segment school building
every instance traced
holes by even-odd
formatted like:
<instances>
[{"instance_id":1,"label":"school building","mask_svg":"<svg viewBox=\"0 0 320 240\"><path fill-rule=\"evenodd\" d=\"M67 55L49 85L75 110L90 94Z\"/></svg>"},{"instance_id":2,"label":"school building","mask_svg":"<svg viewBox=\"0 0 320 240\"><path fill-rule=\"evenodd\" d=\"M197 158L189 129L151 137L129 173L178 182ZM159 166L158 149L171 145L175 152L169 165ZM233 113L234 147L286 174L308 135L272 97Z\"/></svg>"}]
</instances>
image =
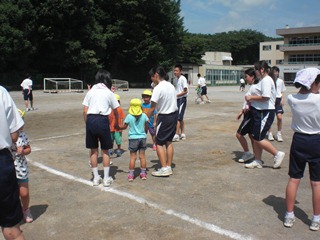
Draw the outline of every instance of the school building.
<instances>
[{"instance_id":1,"label":"school building","mask_svg":"<svg viewBox=\"0 0 320 240\"><path fill-rule=\"evenodd\" d=\"M296 73L300 70L304 68L311 67L315 67L319 68L320 62L320 26L311 27L291 28L287 26L283 29L276 29L276 34L283 37L283 41L268 42L264 42L260 43L260 60L266 60L272 66L277 65L280 69L280 78L284 79L286 84L292 84L294 80Z\"/></svg>"},{"instance_id":2,"label":"school building","mask_svg":"<svg viewBox=\"0 0 320 240\"><path fill-rule=\"evenodd\" d=\"M286 84L292 84L294 80L296 73L303 68L312 67L320 68L320 26L311 27L291 28L287 26L283 29L276 29L276 34L283 37L283 40L279 41L269 41L260 43L260 55L258 59L267 61L270 66L278 66L280 70L280 77L284 80ZM236 85L243 76L244 69L253 66L238 66L232 65L232 55L228 52L206 52L202 58L205 63L200 66L192 64L182 64L183 68L183 72L187 79L190 85L197 85L198 80L197 75L199 73L206 78L207 84L210 86L227 85ZM168 77L173 78L173 72L170 72Z\"/></svg>"}]
</instances>

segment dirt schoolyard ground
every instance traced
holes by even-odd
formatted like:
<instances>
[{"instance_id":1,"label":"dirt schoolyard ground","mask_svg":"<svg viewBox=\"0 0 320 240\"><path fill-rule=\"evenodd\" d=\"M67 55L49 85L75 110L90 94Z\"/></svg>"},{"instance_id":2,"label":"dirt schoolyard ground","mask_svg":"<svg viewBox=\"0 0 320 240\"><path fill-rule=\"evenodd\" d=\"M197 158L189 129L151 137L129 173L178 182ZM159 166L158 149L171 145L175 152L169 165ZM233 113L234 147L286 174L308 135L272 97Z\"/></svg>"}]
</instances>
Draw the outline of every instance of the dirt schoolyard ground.
<instances>
[{"instance_id":1,"label":"dirt schoolyard ground","mask_svg":"<svg viewBox=\"0 0 320 240\"><path fill-rule=\"evenodd\" d=\"M112 157L111 175L115 180L110 188L93 187L91 181L91 171L88 164L89 156L88 151L85 147L85 127L82 115L82 102L86 93L64 93L52 94L34 90L34 104L37 110L25 113L25 129L31 140L32 152L29 156L31 209L35 219L33 223L23 224L22 228L27 239L198 239L319 239L320 232L310 232L309 225L312 214L311 191L309 183L309 175L307 171L299 189L295 211L297 219L292 229L285 228L282 223L285 207L285 189L288 179L288 158L292 134L290 109L286 103L283 127L284 143L273 142L274 146L287 154L280 169L273 169L272 155L263 153L264 169L245 169L243 164L236 161L242 154L242 150L234 135L241 121L235 119L242 106L245 92L239 92L239 86L228 87L208 87L208 94L213 103L203 105L195 104L195 89L191 86L185 118L187 140L174 143L174 173L171 177L161 178L152 177L150 173L159 166L156 154L150 147L146 152L149 173L146 181L141 181L138 176L131 184L127 180L129 157L127 135L127 130L123 132L123 145L124 153L120 158ZM127 113L130 99L141 96L144 89L131 89L125 92L119 91L123 110ZM21 92L10 92L18 107L25 109ZM287 87L286 96L297 91L292 87ZM152 148L150 135L147 140ZM99 172L103 175L101 163ZM136 165L138 175L139 160Z\"/></svg>"}]
</instances>

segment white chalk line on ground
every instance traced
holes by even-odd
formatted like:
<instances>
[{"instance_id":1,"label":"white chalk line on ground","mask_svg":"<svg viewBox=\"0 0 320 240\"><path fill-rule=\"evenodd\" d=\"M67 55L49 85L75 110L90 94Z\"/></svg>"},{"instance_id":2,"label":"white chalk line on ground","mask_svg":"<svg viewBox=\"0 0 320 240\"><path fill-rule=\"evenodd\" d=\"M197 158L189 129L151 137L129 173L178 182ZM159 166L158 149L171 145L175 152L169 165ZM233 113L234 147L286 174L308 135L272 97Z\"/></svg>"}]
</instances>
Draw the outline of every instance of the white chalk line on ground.
<instances>
[{"instance_id":1,"label":"white chalk line on ground","mask_svg":"<svg viewBox=\"0 0 320 240\"><path fill-rule=\"evenodd\" d=\"M65 135L55 136L43 138L34 139L30 140L30 142L39 141L41 141L53 139L64 138L74 136L83 135L86 133L73 133L75 134L71 134Z\"/></svg>"},{"instance_id":2,"label":"white chalk line on ground","mask_svg":"<svg viewBox=\"0 0 320 240\"><path fill-rule=\"evenodd\" d=\"M143 198L134 195L127 192L122 191L112 188L105 188L101 185L95 188L105 192L110 192L115 194L135 201L141 204L147 205L150 207L165 213L165 214L174 216L180 219L198 226L208 230L228 237L234 239L242 240L246 240L253 239L252 237L246 236L227 230L221 228L213 224L205 222L182 213L177 212L171 209L166 209L155 203L150 202ZM74 181L90 186L92 186L92 182L60 171L54 169L37 162L31 161L33 160L28 159L28 162L34 166L44 170L48 172L65 178Z\"/></svg>"}]
</instances>

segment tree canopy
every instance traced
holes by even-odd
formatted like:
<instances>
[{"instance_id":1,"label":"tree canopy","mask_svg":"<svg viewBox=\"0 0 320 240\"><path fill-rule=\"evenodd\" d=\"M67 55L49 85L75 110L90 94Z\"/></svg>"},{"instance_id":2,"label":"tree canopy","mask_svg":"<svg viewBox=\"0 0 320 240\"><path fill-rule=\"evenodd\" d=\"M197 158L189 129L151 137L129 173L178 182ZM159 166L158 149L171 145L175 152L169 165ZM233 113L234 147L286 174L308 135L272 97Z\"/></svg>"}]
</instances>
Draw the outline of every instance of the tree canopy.
<instances>
[{"instance_id":1,"label":"tree canopy","mask_svg":"<svg viewBox=\"0 0 320 240\"><path fill-rule=\"evenodd\" d=\"M154 64L160 64L168 70L177 62L182 62L198 64L202 63L201 56L207 51L224 51L231 52L234 60L233 64L247 64L257 60L259 56L259 42L267 40L267 37L260 33L252 30L243 30L211 35L207 34L193 34L186 31L183 25L183 19L180 15L180 0L119 0L115 1L93 0L1 0L0 5L0 73L14 72L23 74L27 72L49 74L59 76L74 73L82 79L92 77L94 72L99 68L105 68L109 70L114 78L124 79L130 82L142 82L146 81L148 71Z\"/></svg>"}]
</instances>

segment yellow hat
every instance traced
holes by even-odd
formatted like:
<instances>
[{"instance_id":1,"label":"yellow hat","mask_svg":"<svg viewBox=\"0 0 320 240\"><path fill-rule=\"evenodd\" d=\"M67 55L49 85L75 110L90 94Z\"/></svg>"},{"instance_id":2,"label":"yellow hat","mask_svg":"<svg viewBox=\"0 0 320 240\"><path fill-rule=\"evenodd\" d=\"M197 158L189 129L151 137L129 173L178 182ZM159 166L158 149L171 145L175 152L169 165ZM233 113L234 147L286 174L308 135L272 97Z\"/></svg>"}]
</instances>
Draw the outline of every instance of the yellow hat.
<instances>
[{"instance_id":1,"label":"yellow hat","mask_svg":"<svg viewBox=\"0 0 320 240\"><path fill-rule=\"evenodd\" d=\"M19 109L18 110L18 111L21 117L23 118L25 114L25 111L23 111Z\"/></svg>"},{"instance_id":2,"label":"yellow hat","mask_svg":"<svg viewBox=\"0 0 320 240\"><path fill-rule=\"evenodd\" d=\"M114 94L117 100L119 101L120 100L120 96L118 94Z\"/></svg>"},{"instance_id":3,"label":"yellow hat","mask_svg":"<svg viewBox=\"0 0 320 240\"><path fill-rule=\"evenodd\" d=\"M129 114L133 115L134 116L138 116L142 114L142 107L141 109L142 104L141 100L137 98L135 98L130 101L130 103Z\"/></svg>"},{"instance_id":4,"label":"yellow hat","mask_svg":"<svg viewBox=\"0 0 320 240\"><path fill-rule=\"evenodd\" d=\"M144 90L144 92L142 93L142 97L143 95L152 96L152 92L149 90L148 89Z\"/></svg>"}]
</instances>

